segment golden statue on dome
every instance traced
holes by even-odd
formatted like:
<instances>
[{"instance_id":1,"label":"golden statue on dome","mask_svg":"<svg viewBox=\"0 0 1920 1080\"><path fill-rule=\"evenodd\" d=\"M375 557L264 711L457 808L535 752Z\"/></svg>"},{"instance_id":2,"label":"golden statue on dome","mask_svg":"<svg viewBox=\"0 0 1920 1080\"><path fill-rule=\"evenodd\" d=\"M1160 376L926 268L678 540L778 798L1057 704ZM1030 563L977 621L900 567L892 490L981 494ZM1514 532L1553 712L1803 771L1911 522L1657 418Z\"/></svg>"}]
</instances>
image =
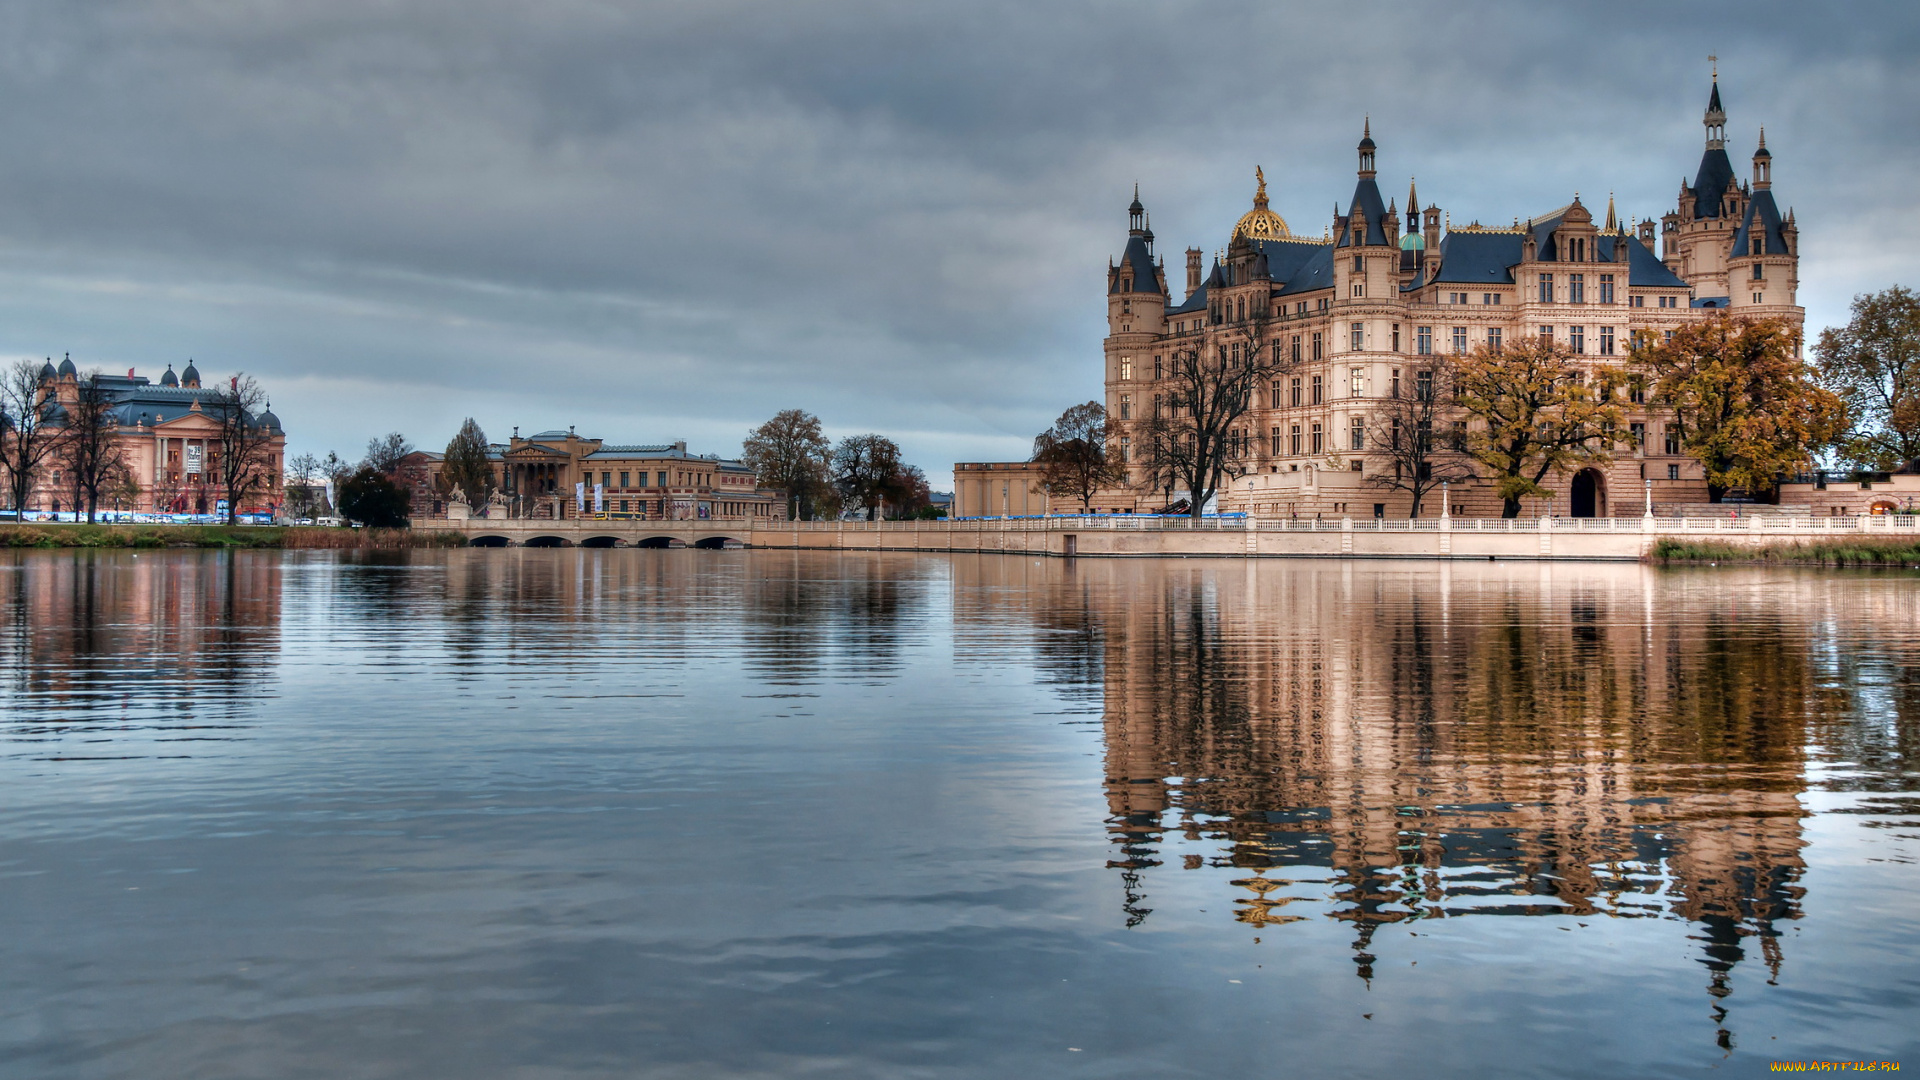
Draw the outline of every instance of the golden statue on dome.
<instances>
[{"instance_id":1,"label":"golden statue on dome","mask_svg":"<svg viewBox=\"0 0 1920 1080\"><path fill-rule=\"evenodd\" d=\"M1243 237L1255 241L1291 238L1291 231L1282 217L1269 209L1263 170L1256 166L1257 189L1254 199L1254 208L1242 217L1236 225L1233 234L1234 240Z\"/></svg>"}]
</instances>

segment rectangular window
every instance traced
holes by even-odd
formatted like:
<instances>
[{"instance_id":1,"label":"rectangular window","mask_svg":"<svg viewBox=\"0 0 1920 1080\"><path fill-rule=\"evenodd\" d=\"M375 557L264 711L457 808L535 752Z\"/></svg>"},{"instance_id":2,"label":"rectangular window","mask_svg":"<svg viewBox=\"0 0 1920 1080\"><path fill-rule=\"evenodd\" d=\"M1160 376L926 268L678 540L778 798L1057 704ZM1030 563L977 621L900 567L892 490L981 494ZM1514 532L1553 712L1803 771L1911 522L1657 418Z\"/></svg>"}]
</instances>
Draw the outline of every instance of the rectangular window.
<instances>
[{"instance_id":1,"label":"rectangular window","mask_svg":"<svg viewBox=\"0 0 1920 1080\"><path fill-rule=\"evenodd\" d=\"M1364 396L1364 369L1359 367L1350 368L1350 397L1357 398Z\"/></svg>"},{"instance_id":2,"label":"rectangular window","mask_svg":"<svg viewBox=\"0 0 1920 1080\"><path fill-rule=\"evenodd\" d=\"M1323 378L1319 375L1312 375L1310 383L1310 404L1319 405L1324 403Z\"/></svg>"},{"instance_id":3,"label":"rectangular window","mask_svg":"<svg viewBox=\"0 0 1920 1080\"><path fill-rule=\"evenodd\" d=\"M1123 436L1120 440L1120 450L1122 463L1131 462L1131 441L1129 437Z\"/></svg>"},{"instance_id":4,"label":"rectangular window","mask_svg":"<svg viewBox=\"0 0 1920 1080\"><path fill-rule=\"evenodd\" d=\"M1569 346L1574 354L1584 354L1584 327L1580 325L1569 326Z\"/></svg>"},{"instance_id":5,"label":"rectangular window","mask_svg":"<svg viewBox=\"0 0 1920 1080\"><path fill-rule=\"evenodd\" d=\"M1280 457L1283 453L1283 444L1281 430L1278 426L1271 427L1271 455Z\"/></svg>"},{"instance_id":6,"label":"rectangular window","mask_svg":"<svg viewBox=\"0 0 1920 1080\"><path fill-rule=\"evenodd\" d=\"M1299 424L1290 425L1291 454L1295 456L1301 455L1303 451L1302 440L1302 430Z\"/></svg>"},{"instance_id":7,"label":"rectangular window","mask_svg":"<svg viewBox=\"0 0 1920 1080\"><path fill-rule=\"evenodd\" d=\"M1434 376L1432 370L1424 370L1416 373L1415 380L1416 384L1415 389L1417 399L1424 402L1432 400L1434 395Z\"/></svg>"},{"instance_id":8,"label":"rectangular window","mask_svg":"<svg viewBox=\"0 0 1920 1080\"><path fill-rule=\"evenodd\" d=\"M1753 266L1753 280L1759 281L1764 279L1763 267L1760 263Z\"/></svg>"},{"instance_id":9,"label":"rectangular window","mask_svg":"<svg viewBox=\"0 0 1920 1080\"><path fill-rule=\"evenodd\" d=\"M1483 294L1483 305L1497 305L1501 303L1501 298L1499 294Z\"/></svg>"},{"instance_id":10,"label":"rectangular window","mask_svg":"<svg viewBox=\"0 0 1920 1080\"><path fill-rule=\"evenodd\" d=\"M1364 346L1364 323L1355 322L1350 324L1350 350L1359 352Z\"/></svg>"},{"instance_id":11,"label":"rectangular window","mask_svg":"<svg viewBox=\"0 0 1920 1080\"><path fill-rule=\"evenodd\" d=\"M1272 408L1280 408L1283 404L1283 392L1281 383L1276 379L1270 386L1270 404Z\"/></svg>"},{"instance_id":12,"label":"rectangular window","mask_svg":"<svg viewBox=\"0 0 1920 1080\"><path fill-rule=\"evenodd\" d=\"M1584 274L1569 274L1568 296L1569 302L1577 304L1584 302Z\"/></svg>"},{"instance_id":13,"label":"rectangular window","mask_svg":"<svg viewBox=\"0 0 1920 1080\"><path fill-rule=\"evenodd\" d=\"M1401 373L1400 369L1396 368L1391 370L1390 393L1390 397L1396 399L1400 398L1400 381Z\"/></svg>"},{"instance_id":14,"label":"rectangular window","mask_svg":"<svg viewBox=\"0 0 1920 1080\"><path fill-rule=\"evenodd\" d=\"M1364 419L1356 416L1351 419L1350 426L1350 450L1355 451L1362 451L1365 447L1365 428Z\"/></svg>"},{"instance_id":15,"label":"rectangular window","mask_svg":"<svg viewBox=\"0 0 1920 1080\"><path fill-rule=\"evenodd\" d=\"M1360 298L1365 296L1365 286L1364 282L1357 281L1351 283L1350 295L1355 298Z\"/></svg>"},{"instance_id":16,"label":"rectangular window","mask_svg":"<svg viewBox=\"0 0 1920 1080\"><path fill-rule=\"evenodd\" d=\"M1464 452L1467 448L1467 422L1462 420L1452 421L1449 443L1450 449L1457 452Z\"/></svg>"},{"instance_id":17,"label":"rectangular window","mask_svg":"<svg viewBox=\"0 0 1920 1080\"><path fill-rule=\"evenodd\" d=\"M622 499L619 503L619 510L624 513L629 512L630 504L630 500Z\"/></svg>"},{"instance_id":18,"label":"rectangular window","mask_svg":"<svg viewBox=\"0 0 1920 1080\"><path fill-rule=\"evenodd\" d=\"M1452 332L1452 349L1455 354L1465 354L1468 350L1468 332L1466 327L1453 327Z\"/></svg>"},{"instance_id":19,"label":"rectangular window","mask_svg":"<svg viewBox=\"0 0 1920 1080\"><path fill-rule=\"evenodd\" d=\"M1119 378L1123 381L1128 381L1132 379L1132 365L1130 357L1123 357L1119 360Z\"/></svg>"},{"instance_id":20,"label":"rectangular window","mask_svg":"<svg viewBox=\"0 0 1920 1080\"><path fill-rule=\"evenodd\" d=\"M1489 350L1496 353L1501 350L1503 333L1501 328L1489 328L1487 332L1487 343Z\"/></svg>"},{"instance_id":21,"label":"rectangular window","mask_svg":"<svg viewBox=\"0 0 1920 1080\"><path fill-rule=\"evenodd\" d=\"M1613 327L1605 326L1600 329L1600 354L1609 356L1615 354L1615 332Z\"/></svg>"},{"instance_id":22,"label":"rectangular window","mask_svg":"<svg viewBox=\"0 0 1920 1080\"><path fill-rule=\"evenodd\" d=\"M1290 391L1291 399L1290 404L1297 407L1303 404L1302 395L1302 378L1295 377L1290 380Z\"/></svg>"},{"instance_id":23,"label":"rectangular window","mask_svg":"<svg viewBox=\"0 0 1920 1080\"><path fill-rule=\"evenodd\" d=\"M1633 295L1630 299L1630 306L1636 308L1644 308L1644 295Z\"/></svg>"},{"instance_id":24,"label":"rectangular window","mask_svg":"<svg viewBox=\"0 0 1920 1080\"><path fill-rule=\"evenodd\" d=\"M1160 419L1163 415L1163 408L1164 396L1160 394L1155 394L1153 400L1153 419Z\"/></svg>"},{"instance_id":25,"label":"rectangular window","mask_svg":"<svg viewBox=\"0 0 1920 1080\"><path fill-rule=\"evenodd\" d=\"M663 470L657 473L658 481L656 486L663 487L668 487L668 472Z\"/></svg>"},{"instance_id":26,"label":"rectangular window","mask_svg":"<svg viewBox=\"0 0 1920 1080\"><path fill-rule=\"evenodd\" d=\"M1416 328L1416 354L1421 355L1431 355L1433 350L1433 341L1432 326L1421 326Z\"/></svg>"},{"instance_id":27,"label":"rectangular window","mask_svg":"<svg viewBox=\"0 0 1920 1080\"><path fill-rule=\"evenodd\" d=\"M1628 401L1635 404L1643 404L1646 399L1645 381L1641 376L1635 376L1630 379L1628 385Z\"/></svg>"},{"instance_id":28,"label":"rectangular window","mask_svg":"<svg viewBox=\"0 0 1920 1080\"><path fill-rule=\"evenodd\" d=\"M1678 455L1681 451L1681 439L1677 425L1669 424L1664 426L1664 452L1668 455Z\"/></svg>"},{"instance_id":29,"label":"rectangular window","mask_svg":"<svg viewBox=\"0 0 1920 1080\"><path fill-rule=\"evenodd\" d=\"M1402 421L1398 416L1391 418L1390 435L1390 448L1395 451L1401 450L1402 438Z\"/></svg>"},{"instance_id":30,"label":"rectangular window","mask_svg":"<svg viewBox=\"0 0 1920 1080\"><path fill-rule=\"evenodd\" d=\"M1392 351L1398 353L1401 348L1401 331L1400 324L1394 323L1392 326L1392 333L1391 337L1392 345Z\"/></svg>"},{"instance_id":31,"label":"rectangular window","mask_svg":"<svg viewBox=\"0 0 1920 1080\"><path fill-rule=\"evenodd\" d=\"M1163 358L1160 356L1156 356L1154 362L1154 378L1157 380L1164 378L1164 373Z\"/></svg>"},{"instance_id":32,"label":"rectangular window","mask_svg":"<svg viewBox=\"0 0 1920 1080\"><path fill-rule=\"evenodd\" d=\"M1611 274L1603 274L1599 276L1600 290L1600 303L1604 305L1612 305L1615 301L1615 277Z\"/></svg>"},{"instance_id":33,"label":"rectangular window","mask_svg":"<svg viewBox=\"0 0 1920 1080\"><path fill-rule=\"evenodd\" d=\"M1311 360L1318 361L1323 358L1323 333L1317 331L1312 333L1311 338Z\"/></svg>"},{"instance_id":34,"label":"rectangular window","mask_svg":"<svg viewBox=\"0 0 1920 1080\"><path fill-rule=\"evenodd\" d=\"M1292 361L1299 362L1302 357L1302 339L1300 335L1296 334L1291 336L1290 349L1290 354Z\"/></svg>"},{"instance_id":35,"label":"rectangular window","mask_svg":"<svg viewBox=\"0 0 1920 1080\"><path fill-rule=\"evenodd\" d=\"M1538 279L1538 294L1540 303L1552 303L1554 294L1553 281L1553 274L1539 274Z\"/></svg>"},{"instance_id":36,"label":"rectangular window","mask_svg":"<svg viewBox=\"0 0 1920 1080\"><path fill-rule=\"evenodd\" d=\"M1672 329L1664 330L1664 341L1671 342L1675 332Z\"/></svg>"},{"instance_id":37,"label":"rectangular window","mask_svg":"<svg viewBox=\"0 0 1920 1080\"><path fill-rule=\"evenodd\" d=\"M611 487L611 473L603 471L600 475L601 477L601 487Z\"/></svg>"},{"instance_id":38,"label":"rectangular window","mask_svg":"<svg viewBox=\"0 0 1920 1080\"><path fill-rule=\"evenodd\" d=\"M624 489L631 486L629 482L630 478L629 472L621 471L620 487Z\"/></svg>"},{"instance_id":39,"label":"rectangular window","mask_svg":"<svg viewBox=\"0 0 1920 1080\"><path fill-rule=\"evenodd\" d=\"M1320 455L1323 451L1323 429L1321 423L1315 422L1310 426L1309 452L1314 455Z\"/></svg>"},{"instance_id":40,"label":"rectangular window","mask_svg":"<svg viewBox=\"0 0 1920 1080\"><path fill-rule=\"evenodd\" d=\"M1553 340L1554 336L1553 326L1541 326L1539 329L1539 336L1543 342L1550 344Z\"/></svg>"},{"instance_id":41,"label":"rectangular window","mask_svg":"<svg viewBox=\"0 0 1920 1080\"><path fill-rule=\"evenodd\" d=\"M1680 479L1680 466L1677 464L1669 464L1667 467L1667 479L1676 481Z\"/></svg>"},{"instance_id":42,"label":"rectangular window","mask_svg":"<svg viewBox=\"0 0 1920 1080\"><path fill-rule=\"evenodd\" d=\"M1120 419L1125 420L1131 419L1131 398L1130 394L1121 394L1119 397L1119 405Z\"/></svg>"},{"instance_id":43,"label":"rectangular window","mask_svg":"<svg viewBox=\"0 0 1920 1080\"><path fill-rule=\"evenodd\" d=\"M1629 427L1629 437L1630 447L1634 452L1638 453L1644 450L1646 437L1646 426L1644 422L1630 422Z\"/></svg>"}]
</instances>

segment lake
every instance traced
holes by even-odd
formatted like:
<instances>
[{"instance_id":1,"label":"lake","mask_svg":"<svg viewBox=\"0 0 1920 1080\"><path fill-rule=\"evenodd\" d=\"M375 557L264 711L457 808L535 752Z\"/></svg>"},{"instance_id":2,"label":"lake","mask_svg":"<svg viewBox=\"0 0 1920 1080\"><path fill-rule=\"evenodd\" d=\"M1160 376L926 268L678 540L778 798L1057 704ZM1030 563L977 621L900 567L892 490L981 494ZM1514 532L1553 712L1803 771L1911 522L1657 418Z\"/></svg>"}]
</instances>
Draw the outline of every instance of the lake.
<instances>
[{"instance_id":1,"label":"lake","mask_svg":"<svg viewBox=\"0 0 1920 1080\"><path fill-rule=\"evenodd\" d=\"M0 912L0 1075L26 1077L1213 1077L1233 1075L1484 1077L1754 1075L1777 1060L1920 1060L1920 575L1593 564L1045 559L756 551L506 549L400 552L0 552Z\"/></svg>"}]
</instances>

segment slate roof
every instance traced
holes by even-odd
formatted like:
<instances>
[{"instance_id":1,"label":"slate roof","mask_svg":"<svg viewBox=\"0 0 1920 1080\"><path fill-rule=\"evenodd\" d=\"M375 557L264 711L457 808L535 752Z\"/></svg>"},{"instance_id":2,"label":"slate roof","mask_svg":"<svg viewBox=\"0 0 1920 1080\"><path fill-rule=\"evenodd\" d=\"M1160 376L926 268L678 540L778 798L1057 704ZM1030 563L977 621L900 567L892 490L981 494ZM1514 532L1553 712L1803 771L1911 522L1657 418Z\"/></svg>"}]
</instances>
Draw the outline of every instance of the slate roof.
<instances>
[{"instance_id":1,"label":"slate roof","mask_svg":"<svg viewBox=\"0 0 1920 1080\"><path fill-rule=\"evenodd\" d=\"M1122 258L1122 266L1131 268L1133 279L1132 292L1156 294L1160 292L1151 255L1144 237L1135 235L1130 238ZM1117 275L1111 292L1117 293L1121 291L1122 279Z\"/></svg>"},{"instance_id":2,"label":"slate roof","mask_svg":"<svg viewBox=\"0 0 1920 1080\"><path fill-rule=\"evenodd\" d=\"M1699 218L1720 218L1721 199L1735 175L1730 159L1723 148L1709 148L1704 152L1696 179L1690 190L1695 200L1694 217Z\"/></svg>"},{"instance_id":3,"label":"slate roof","mask_svg":"<svg viewBox=\"0 0 1920 1080\"><path fill-rule=\"evenodd\" d=\"M1184 314L1205 310L1207 306L1208 283L1204 279L1200 286L1195 289L1178 306L1168 309L1167 315Z\"/></svg>"},{"instance_id":4,"label":"slate roof","mask_svg":"<svg viewBox=\"0 0 1920 1080\"><path fill-rule=\"evenodd\" d=\"M1730 298L1726 297L1705 297L1703 298L1694 298L1690 303L1691 308L1725 308L1729 306Z\"/></svg>"},{"instance_id":5,"label":"slate roof","mask_svg":"<svg viewBox=\"0 0 1920 1080\"><path fill-rule=\"evenodd\" d=\"M1348 214L1349 218L1358 213L1363 217L1366 226L1365 241L1367 245L1385 245L1387 241L1382 224L1386 211L1378 186L1374 179L1364 177L1358 181ZM1349 246L1349 230L1343 229L1336 241L1336 246Z\"/></svg>"},{"instance_id":6,"label":"slate roof","mask_svg":"<svg viewBox=\"0 0 1920 1080\"><path fill-rule=\"evenodd\" d=\"M1754 192L1732 241L1731 254L1737 257L1752 254L1751 241L1754 236L1763 234L1765 253L1774 254L1786 253L1788 249L1781 229L1782 220L1770 190L1763 189Z\"/></svg>"},{"instance_id":7,"label":"slate roof","mask_svg":"<svg viewBox=\"0 0 1920 1080\"><path fill-rule=\"evenodd\" d=\"M1524 237L1519 231L1502 230L1498 231L1457 231L1448 233L1441 241L1442 261L1433 282L1464 284L1513 284L1512 266L1520 264ZM1620 237L1603 233L1598 236L1596 244L1600 268L1612 262L1615 243L1628 243L1628 282L1629 286L1687 288L1687 284L1672 273L1658 257L1634 236ZM1536 222L1535 234L1537 243L1542 226ZM1557 214L1551 221L1558 224Z\"/></svg>"},{"instance_id":8,"label":"slate roof","mask_svg":"<svg viewBox=\"0 0 1920 1080\"><path fill-rule=\"evenodd\" d=\"M1315 243L1308 246L1312 253L1289 277L1279 295L1290 295L1322 289L1331 288L1333 284L1333 271L1334 245L1330 243Z\"/></svg>"}]
</instances>

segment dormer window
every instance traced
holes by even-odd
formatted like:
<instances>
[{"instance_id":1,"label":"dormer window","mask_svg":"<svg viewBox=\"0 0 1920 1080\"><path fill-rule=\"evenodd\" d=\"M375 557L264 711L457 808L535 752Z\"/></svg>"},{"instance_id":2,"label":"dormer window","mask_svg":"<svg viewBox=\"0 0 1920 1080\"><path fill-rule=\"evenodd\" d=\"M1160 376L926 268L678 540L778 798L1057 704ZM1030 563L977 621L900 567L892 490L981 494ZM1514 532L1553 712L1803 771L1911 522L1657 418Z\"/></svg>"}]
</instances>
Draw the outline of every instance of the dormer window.
<instances>
[{"instance_id":1,"label":"dormer window","mask_svg":"<svg viewBox=\"0 0 1920 1080\"><path fill-rule=\"evenodd\" d=\"M1765 239L1764 234L1756 233L1751 238L1751 246L1750 250L1752 255L1761 255L1765 253Z\"/></svg>"}]
</instances>

